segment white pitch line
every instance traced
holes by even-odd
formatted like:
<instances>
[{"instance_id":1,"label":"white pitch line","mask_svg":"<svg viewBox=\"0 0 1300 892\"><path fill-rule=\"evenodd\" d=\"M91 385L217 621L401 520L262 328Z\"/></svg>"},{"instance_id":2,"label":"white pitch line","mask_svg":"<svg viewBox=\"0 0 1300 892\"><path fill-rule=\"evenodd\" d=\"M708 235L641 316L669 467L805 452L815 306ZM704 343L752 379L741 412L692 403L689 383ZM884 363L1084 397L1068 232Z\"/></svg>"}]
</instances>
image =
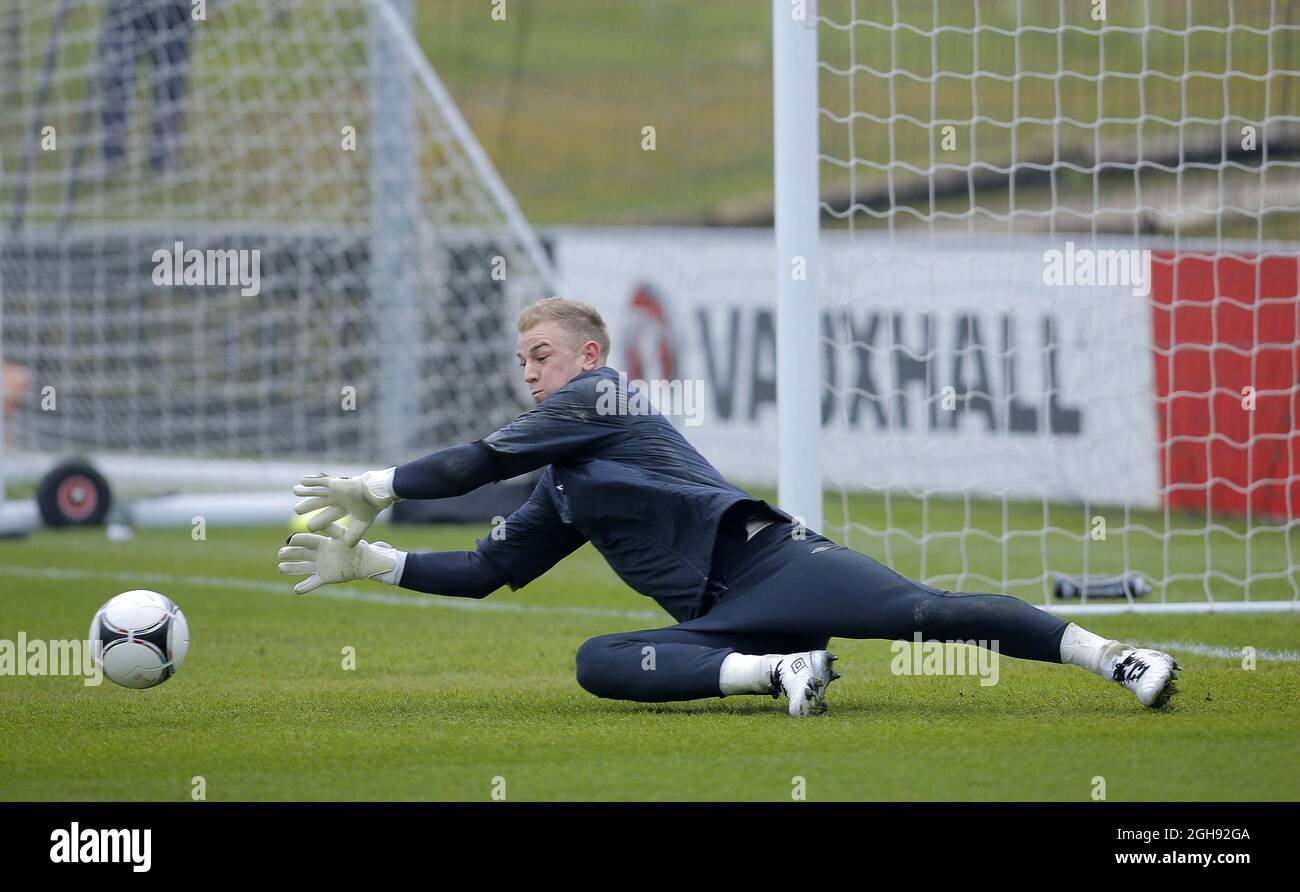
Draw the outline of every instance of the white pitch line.
<instances>
[{"instance_id":1,"label":"white pitch line","mask_svg":"<svg viewBox=\"0 0 1300 892\"><path fill-rule=\"evenodd\" d=\"M1242 649L1175 641L1173 642L1155 642L1142 644L1141 646L1173 653L1178 652L1228 659L1239 659L1243 657ZM1300 662L1300 651L1289 650L1281 651L1260 650L1256 649L1256 659L1273 662L1286 662L1295 663Z\"/></svg>"},{"instance_id":2,"label":"white pitch line","mask_svg":"<svg viewBox=\"0 0 1300 892\"><path fill-rule=\"evenodd\" d=\"M329 599L400 606L495 612L577 615L650 620L663 619L655 612L569 606L528 605L514 602L417 595L398 595L344 587L323 587L304 597L320 597ZM63 579L105 579L129 585L149 584L235 589L281 595L293 594L290 583L278 584L234 578L187 576L153 573L134 573L12 566L0 566L0 575ZM1241 649L1187 642L1147 642L1142 647L1228 659L1241 659ZM1256 659L1272 662L1300 663L1300 651L1288 650L1282 651L1256 650Z\"/></svg>"},{"instance_id":3,"label":"white pitch line","mask_svg":"<svg viewBox=\"0 0 1300 892\"><path fill-rule=\"evenodd\" d=\"M467 598L438 597L415 594L400 595L335 586L327 586L301 597L321 598L402 606L477 611L614 617L643 620L668 619L648 610L635 611L593 607L530 605L498 600L490 601ZM135 573L12 566L0 566L0 575L61 579L105 579L127 585L192 586L261 592L280 595L294 595L291 581L280 584L232 578L188 576L154 573Z\"/></svg>"}]
</instances>

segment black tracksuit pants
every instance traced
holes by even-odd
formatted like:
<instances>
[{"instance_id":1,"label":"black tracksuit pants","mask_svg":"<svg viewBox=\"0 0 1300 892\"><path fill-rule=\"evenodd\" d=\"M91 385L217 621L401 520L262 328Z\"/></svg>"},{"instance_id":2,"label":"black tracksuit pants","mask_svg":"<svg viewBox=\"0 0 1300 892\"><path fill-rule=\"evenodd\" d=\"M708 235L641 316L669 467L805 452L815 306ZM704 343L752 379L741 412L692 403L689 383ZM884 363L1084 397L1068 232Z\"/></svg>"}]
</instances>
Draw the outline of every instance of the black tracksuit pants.
<instances>
[{"instance_id":1,"label":"black tracksuit pants","mask_svg":"<svg viewBox=\"0 0 1300 892\"><path fill-rule=\"evenodd\" d=\"M721 696L719 677L721 662L732 652L751 654L785 653L825 648L830 638L910 640L919 632L923 640L997 641L999 652L1007 656L1060 663L1059 644L1068 622L1012 596L984 594L953 594L909 580L875 560L809 531L804 539L794 539L790 522L777 522L763 529L723 565L710 584L710 596L717 598L706 614L670 627L600 636L584 642L577 654L577 678L582 687L600 697L648 702L674 701Z\"/></svg>"}]
</instances>

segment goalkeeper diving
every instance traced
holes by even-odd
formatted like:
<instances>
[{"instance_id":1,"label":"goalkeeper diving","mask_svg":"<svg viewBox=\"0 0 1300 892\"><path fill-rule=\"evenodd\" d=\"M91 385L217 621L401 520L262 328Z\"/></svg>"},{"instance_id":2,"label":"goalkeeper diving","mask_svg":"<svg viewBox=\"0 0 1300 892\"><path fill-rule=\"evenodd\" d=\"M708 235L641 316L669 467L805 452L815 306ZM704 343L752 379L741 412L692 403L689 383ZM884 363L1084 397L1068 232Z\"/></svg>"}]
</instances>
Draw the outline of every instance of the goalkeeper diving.
<instances>
[{"instance_id":1,"label":"goalkeeper diving","mask_svg":"<svg viewBox=\"0 0 1300 892\"><path fill-rule=\"evenodd\" d=\"M444 449L406 464L353 477L310 475L294 488L311 532L293 534L279 553L280 573L307 576L294 590L304 594L324 585L367 579L437 595L482 598L505 586L520 589L589 541L630 588L656 601L676 622L667 627L597 636L583 643L576 654L577 682L597 697L646 702L678 701L749 694L787 697L790 715L823 713L837 658L826 649L831 638L992 642L1006 656L1076 666L1123 685L1146 707L1163 706L1176 691L1177 662L1168 654L1101 637L1011 595L952 593L910 580L878 562L802 526L793 517L731 484L693 447L664 415L647 409L644 395L606 364L610 339L600 315L587 304L551 297L525 308L518 321L517 358L535 406L504 427L474 442ZM531 496L472 551L406 552L361 538L380 512L400 499L443 499L543 468Z\"/></svg>"}]
</instances>

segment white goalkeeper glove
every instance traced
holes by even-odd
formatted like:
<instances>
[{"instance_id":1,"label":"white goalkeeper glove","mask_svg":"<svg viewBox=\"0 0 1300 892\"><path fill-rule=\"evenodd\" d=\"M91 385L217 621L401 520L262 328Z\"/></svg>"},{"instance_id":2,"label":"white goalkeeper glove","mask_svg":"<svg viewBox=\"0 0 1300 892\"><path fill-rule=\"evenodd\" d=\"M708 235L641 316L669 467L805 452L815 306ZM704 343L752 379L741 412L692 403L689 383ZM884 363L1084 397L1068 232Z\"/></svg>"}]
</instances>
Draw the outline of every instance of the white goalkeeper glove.
<instances>
[{"instance_id":1,"label":"white goalkeeper glove","mask_svg":"<svg viewBox=\"0 0 1300 892\"><path fill-rule=\"evenodd\" d=\"M320 474L305 476L293 489L294 495L306 497L295 506L296 513L300 515L320 511L308 519L307 526L312 531L322 530L346 516L350 518L350 524L346 529L343 540L346 545L355 547L380 512L399 500L392 489L395 467L384 470L367 472L358 477L342 477Z\"/></svg>"},{"instance_id":2,"label":"white goalkeeper glove","mask_svg":"<svg viewBox=\"0 0 1300 892\"><path fill-rule=\"evenodd\" d=\"M362 540L352 547L343 542L344 528L331 524L322 533L295 533L289 539L287 545L279 550L279 573L286 575L310 575L294 587L295 593L306 594L323 585L363 579L377 579L394 585L400 580L406 554L383 542L372 543Z\"/></svg>"}]
</instances>

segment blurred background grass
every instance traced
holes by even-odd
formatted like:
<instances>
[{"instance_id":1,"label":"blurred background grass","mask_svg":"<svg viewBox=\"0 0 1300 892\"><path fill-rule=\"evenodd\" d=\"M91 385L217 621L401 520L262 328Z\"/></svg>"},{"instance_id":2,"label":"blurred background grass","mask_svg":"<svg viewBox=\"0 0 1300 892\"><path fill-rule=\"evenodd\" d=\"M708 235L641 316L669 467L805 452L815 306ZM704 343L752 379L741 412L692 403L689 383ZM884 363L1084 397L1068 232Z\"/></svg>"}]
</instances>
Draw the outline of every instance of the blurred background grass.
<instances>
[{"instance_id":1,"label":"blurred background grass","mask_svg":"<svg viewBox=\"0 0 1300 892\"><path fill-rule=\"evenodd\" d=\"M1062 5L1053 0L979 0L897 4L883 0L822 0L821 13L822 194L833 204L862 203L852 216L854 226L913 225L927 217L961 229L1154 231L1184 236L1300 239L1300 222L1293 209L1300 182L1293 169L1261 168L1262 151L1236 158L1226 172L1197 158L1239 149L1241 126L1254 125L1277 153L1299 136L1294 120L1300 113L1300 4L1253 0L1226 3L1171 0L1110 4L1104 36L1090 19L1090 3ZM491 19L490 6L471 0L418 4L416 27L420 42L533 223L770 223L772 152L770 4L756 0L634 0L617 4L578 0L556 3L510 0L504 22ZM1059 168L1046 180L1023 173L1013 182L997 174L1014 162L1063 162L1083 169ZM935 129L957 121L957 148L942 152ZM956 176L955 191L930 199L928 186ZM641 150L642 127L656 127L657 150Z\"/></svg>"}]
</instances>

